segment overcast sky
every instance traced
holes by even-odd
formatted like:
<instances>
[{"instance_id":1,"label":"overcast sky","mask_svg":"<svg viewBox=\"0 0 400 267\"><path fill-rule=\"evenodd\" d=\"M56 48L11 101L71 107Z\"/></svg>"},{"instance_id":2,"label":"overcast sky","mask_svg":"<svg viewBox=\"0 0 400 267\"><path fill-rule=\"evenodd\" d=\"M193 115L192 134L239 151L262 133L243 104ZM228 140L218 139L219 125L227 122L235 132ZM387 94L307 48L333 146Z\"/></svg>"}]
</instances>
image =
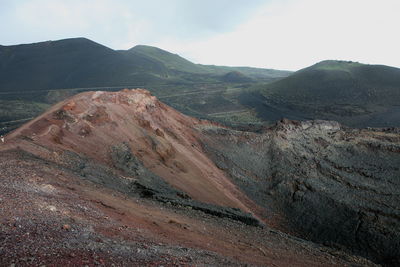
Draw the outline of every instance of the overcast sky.
<instances>
[{"instance_id":1,"label":"overcast sky","mask_svg":"<svg viewBox=\"0 0 400 267\"><path fill-rule=\"evenodd\" d=\"M180 55L196 63L221 65L248 66L295 70L308 66L325 59L341 59L373 64L382 64L400 67L400 0L144 0L0 0L0 45L7 45L62 39L73 37L86 37L114 49L127 49L139 44L153 45Z\"/></svg>"}]
</instances>

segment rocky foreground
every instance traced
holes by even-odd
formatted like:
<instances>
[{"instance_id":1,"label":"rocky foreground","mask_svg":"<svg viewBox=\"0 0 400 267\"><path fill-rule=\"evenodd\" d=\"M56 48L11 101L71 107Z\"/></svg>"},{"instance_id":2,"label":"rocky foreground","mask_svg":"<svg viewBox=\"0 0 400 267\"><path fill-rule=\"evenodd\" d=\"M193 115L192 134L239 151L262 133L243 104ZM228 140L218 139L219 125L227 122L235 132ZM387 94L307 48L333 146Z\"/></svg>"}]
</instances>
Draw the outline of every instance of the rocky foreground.
<instances>
[{"instance_id":1,"label":"rocky foreground","mask_svg":"<svg viewBox=\"0 0 400 267\"><path fill-rule=\"evenodd\" d=\"M33 266L85 265L146 266L202 266L206 265L239 266L369 266L379 264L396 266L399 262L400 134L395 129L377 130L358 130L346 129L336 123L319 121L305 122L284 121L273 127L258 132L236 131L223 126L185 116L160 102L144 90L124 90L119 92L89 92L77 95L55 106L39 117L6 136L6 141L0 148L0 265Z\"/></svg>"}]
</instances>

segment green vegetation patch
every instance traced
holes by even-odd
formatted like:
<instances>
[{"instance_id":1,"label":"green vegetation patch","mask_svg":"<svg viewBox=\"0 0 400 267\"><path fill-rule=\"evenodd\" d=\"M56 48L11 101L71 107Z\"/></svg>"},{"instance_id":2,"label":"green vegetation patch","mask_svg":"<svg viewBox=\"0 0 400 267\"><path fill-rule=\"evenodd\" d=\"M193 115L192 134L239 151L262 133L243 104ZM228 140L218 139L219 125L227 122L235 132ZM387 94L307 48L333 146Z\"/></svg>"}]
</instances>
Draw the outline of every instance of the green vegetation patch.
<instances>
[{"instance_id":1,"label":"green vegetation patch","mask_svg":"<svg viewBox=\"0 0 400 267\"><path fill-rule=\"evenodd\" d=\"M0 100L0 123L3 123L11 121L26 119L35 117L39 115L45 111L51 105L45 103L17 100L13 100L9 101L5 100Z\"/></svg>"}]
</instances>

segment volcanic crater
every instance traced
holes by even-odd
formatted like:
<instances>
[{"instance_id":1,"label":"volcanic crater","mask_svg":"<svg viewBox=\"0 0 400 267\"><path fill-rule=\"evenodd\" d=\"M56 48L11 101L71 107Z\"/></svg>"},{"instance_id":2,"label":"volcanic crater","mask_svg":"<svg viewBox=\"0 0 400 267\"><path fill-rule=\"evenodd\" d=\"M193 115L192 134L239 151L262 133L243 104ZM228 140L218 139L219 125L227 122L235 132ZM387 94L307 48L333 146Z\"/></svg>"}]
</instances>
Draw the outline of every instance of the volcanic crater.
<instances>
[{"instance_id":1,"label":"volcanic crater","mask_svg":"<svg viewBox=\"0 0 400 267\"><path fill-rule=\"evenodd\" d=\"M6 142L0 146L0 214L1 265L96 265L195 266L199 265L254 266L372 266L379 264L395 266L400 259L400 185L400 135L398 129L349 129L335 122L321 121L300 122L285 120L259 131L240 131L215 123L186 116L159 101L145 89L125 90L117 92L85 92L72 97L52 107L40 116L5 136Z\"/></svg>"}]
</instances>

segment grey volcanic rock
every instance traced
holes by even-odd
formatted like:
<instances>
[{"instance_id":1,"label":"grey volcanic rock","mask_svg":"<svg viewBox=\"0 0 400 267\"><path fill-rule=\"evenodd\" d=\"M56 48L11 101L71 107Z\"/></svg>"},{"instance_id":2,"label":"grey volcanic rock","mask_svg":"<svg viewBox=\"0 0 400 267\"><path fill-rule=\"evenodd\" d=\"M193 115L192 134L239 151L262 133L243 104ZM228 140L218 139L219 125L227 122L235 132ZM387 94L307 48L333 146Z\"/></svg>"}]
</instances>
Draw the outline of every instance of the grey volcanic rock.
<instances>
[{"instance_id":1,"label":"grey volcanic rock","mask_svg":"<svg viewBox=\"0 0 400 267\"><path fill-rule=\"evenodd\" d=\"M343 248L386 265L400 265L400 136L397 129L356 130L343 128L337 122L323 121L310 121L300 122L284 120L261 134L235 131L224 128L210 127L201 129L209 136L203 140L204 147L219 167L229 173L233 181L255 201L260 205L282 216L281 224L283 229L300 237L335 247Z\"/></svg>"}]
</instances>

